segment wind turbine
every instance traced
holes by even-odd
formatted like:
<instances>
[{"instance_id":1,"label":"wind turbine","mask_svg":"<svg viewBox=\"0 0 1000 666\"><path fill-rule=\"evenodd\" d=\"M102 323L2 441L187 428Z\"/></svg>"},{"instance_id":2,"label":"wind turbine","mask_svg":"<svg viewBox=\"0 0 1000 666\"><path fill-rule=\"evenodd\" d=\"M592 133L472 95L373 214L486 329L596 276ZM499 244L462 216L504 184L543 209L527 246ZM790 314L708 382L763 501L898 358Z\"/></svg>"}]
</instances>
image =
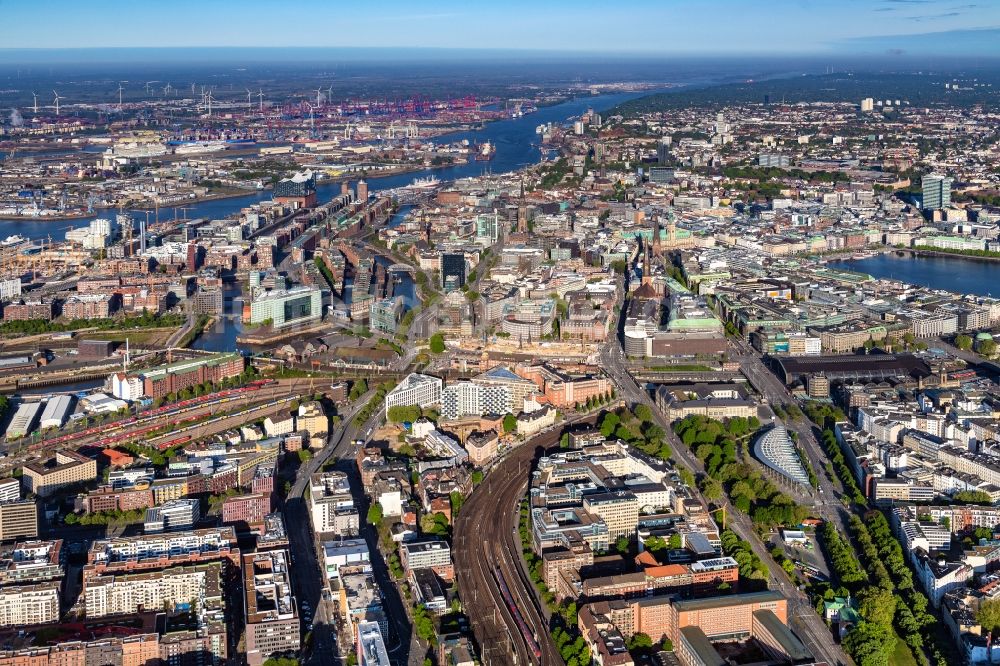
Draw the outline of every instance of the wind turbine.
<instances>
[{"instance_id":1,"label":"wind turbine","mask_svg":"<svg viewBox=\"0 0 1000 666\"><path fill-rule=\"evenodd\" d=\"M313 106L307 102L303 102L309 109L309 113L310 129L311 133L314 129L314 125Z\"/></svg>"},{"instance_id":2,"label":"wind turbine","mask_svg":"<svg viewBox=\"0 0 1000 666\"><path fill-rule=\"evenodd\" d=\"M246 90L247 94L248 106L248 111L251 107L251 102L252 92L248 87Z\"/></svg>"},{"instance_id":3,"label":"wind turbine","mask_svg":"<svg viewBox=\"0 0 1000 666\"><path fill-rule=\"evenodd\" d=\"M327 89L327 101L328 103L332 101L332 90L333 84L331 83Z\"/></svg>"},{"instance_id":4,"label":"wind turbine","mask_svg":"<svg viewBox=\"0 0 1000 666\"><path fill-rule=\"evenodd\" d=\"M55 90L52 90L55 96L54 101L56 117L60 115L60 108L59 103L61 98Z\"/></svg>"},{"instance_id":5,"label":"wind turbine","mask_svg":"<svg viewBox=\"0 0 1000 666\"><path fill-rule=\"evenodd\" d=\"M264 109L263 104L263 100L264 96L263 95L262 88L260 88L258 93L259 101L259 108L262 113Z\"/></svg>"},{"instance_id":6,"label":"wind turbine","mask_svg":"<svg viewBox=\"0 0 1000 666\"><path fill-rule=\"evenodd\" d=\"M212 115L212 102L215 101L210 90L206 96L208 107L208 116L211 117Z\"/></svg>"},{"instance_id":7,"label":"wind turbine","mask_svg":"<svg viewBox=\"0 0 1000 666\"><path fill-rule=\"evenodd\" d=\"M33 100L33 111L36 115L38 112L38 106L37 102L38 96L35 92L32 92Z\"/></svg>"},{"instance_id":8,"label":"wind turbine","mask_svg":"<svg viewBox=\"0 0 1000 666\"><path fill-rule=\"evenodd\" d=\"M322 92L323 88L317 88L316 91L316 106L321 106L322 104L323 96Z\"/></svg>"},{"instance_id":9,"label":"wind turbine","mask_svg":"<svg viewBox=\"0 0 1000 666\"><path fill-rule=\"evenodd\" d=\"M122 99L123 87L120 82L118 89L119 99L119 103L118 107L120 112L122 109L123 101ZM148 88L148 83L147 85L147 90Z\"/></svg>"}]
</instances>

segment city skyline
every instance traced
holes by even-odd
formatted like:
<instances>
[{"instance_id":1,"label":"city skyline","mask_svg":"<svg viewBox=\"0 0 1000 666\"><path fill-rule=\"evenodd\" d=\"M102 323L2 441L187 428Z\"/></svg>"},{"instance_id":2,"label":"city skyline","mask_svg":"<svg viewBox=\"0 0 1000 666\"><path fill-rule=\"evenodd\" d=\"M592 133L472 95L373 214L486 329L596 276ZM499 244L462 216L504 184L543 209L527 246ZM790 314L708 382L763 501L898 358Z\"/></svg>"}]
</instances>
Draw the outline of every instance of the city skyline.
<instances>
[{"instance_id":1,"label":"city skyline","mask_svg":"<svg viewBox=\"0 0 1000 666\"><path fill-rule=\"evenodd\" d=\"M494 3L183 0L7 0L0 30L0 644L1 666L315 666L835 664L1000 664L1000 455L1000 135L1000 0L637 0L622 7L592 0Z\"/></svg>"},{"instance_id":2,"label":"city skyline","mask_svg":"<svg viewBox=\"0 0 1000 666\"><path fill-rule=\"evenodd\" d=\"M519 0L499 6L469 5L449 0L416 7L397 0L388 0L376 14L358 6L338 6L306 0L297 4L297 13L310 19L296 25L294 33L278 30L264 17L275 8L269 3L253 0L244 3L220 2L207 5L181 0L172 4L175 20L162 21L159 6L111 0L99 8L58 0L6 5L6 29L0 29L0 40L8 54L14 50L143 47L191 48L208 46L270 48L298 47L351 48L376 47L565 51L598 54L619 53L708 55L755 54L940 54L983 57L1000 56L1000 6L956 0L891 0L835 2L824 0L779 1L766 10L744 0L715 0L705 3L681 0L664 3L644 1L631 4L629 12L611 12L596 3L527 3ZM22 31L16 27L30 23L40 12L45 15L46 31Z\"/></svg>"}]
</instances>

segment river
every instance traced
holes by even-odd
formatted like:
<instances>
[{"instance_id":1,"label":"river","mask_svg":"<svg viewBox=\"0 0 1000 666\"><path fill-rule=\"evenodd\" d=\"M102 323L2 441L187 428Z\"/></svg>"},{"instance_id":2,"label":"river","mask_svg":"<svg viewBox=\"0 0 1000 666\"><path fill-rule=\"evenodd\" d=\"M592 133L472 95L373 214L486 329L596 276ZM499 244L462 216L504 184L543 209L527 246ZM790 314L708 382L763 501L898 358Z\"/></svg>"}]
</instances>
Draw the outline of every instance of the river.
<instances>
[{"instance_id":1,"label":"river","mask_svg":"<svg viewBox=\"0 0 1000 666\"><path fill-rule=\"evenodd\" d=\"M513 119L500 120L488 124L481 130L449 133L433 139L434 144L449 143L466 139L474 142L490 141L497 149L493 160L448 167L424 169L416 172L369 179L369 190L373 192L408 185L415 179L433 174L442 180L452 180L492 173L507 173L539 161L540 151L537 144L541 138L534 132L538 125L549 123L565 123L570 117L580 115L589 108L601 111L611 108L624 101L656 92L651 90L639 93L622 93L581 97L552 106L540 108L537 112ZM21 235L34 240L46 239L50 234L53 240L64 240L67 226L80 227L99 217L113 217L118 211L106 210L85 218L70 220L0 220L0 241L10 235ZM254 203L272 198L269 189L240 196L191 204L187 212L171 207L161 208L159 214L161 221L177 217L218 219L225 218ZM317 192L319 201L325 202L340 194L340 182L328 182L318 185ZM145 219L145 211L131 211L135 219Z\"/></svg>"},{"instance_id":2,"label":"river","mask_svg":"<svg viewBox=\"0 0 1000 666\"><path fill-rule=\"evenodd\" d=\"M989 296L996 290L1000 296L1000 263L992 261L980 261L957 257L944 257L902 256L891 252L863 259L828 263L828 267L865 273L877 278L891 279L935 289L941 289L953 292Z\"/></svg>"},{"instance_id":3,"label":"river","mask_svg":"<svg viewBox=\"0 0 1000 666\"><path fill-rule=\"evenodd\" d=\"M369 190L373 192L408 185L415 179L433 174L443 181L479 176L485 173L507 173L538 162L541 154L539 149L540 137L535 131L537 126L548 123L561 124L591 108L600 113L630 99L655 92L648 91L579 97L518 118L490 122L481 130L450 133L433 139L436 144L468 140L474 142L490 141L497 148L493 160L369 179ZM193 348L211 351L227 351L237 349L236 339L242 330L239 320L241 312L240 290L239 286L227 286L225 294L225 313L192 344ZM63 240L67 226L84 226L97 217L115 215L115 210L106 212L84 219L70 221L58 220L0 220L0 240L16 233L34 239L41 239L51 235L53 239ZM248 195L193 204L186 212L187 219L205 218L214 219L225 218L256 202L271 199L270 191L259 191ZM396 295L403 296L407 309L416 304L415 291L411 276L404 273L394 289ZM318 199L323 203L340 194L340 184L331 182L317 186ZM175 218L174 208L161 208L160 220ZM390 226L398 225L406 214L402 210L389 222ZM145 217L145 211L133 211L135 218ZM350 304L350 290L344 302ZM178 210L177 217L183 217L182 212Z\"/></svg>"}]
</instances>

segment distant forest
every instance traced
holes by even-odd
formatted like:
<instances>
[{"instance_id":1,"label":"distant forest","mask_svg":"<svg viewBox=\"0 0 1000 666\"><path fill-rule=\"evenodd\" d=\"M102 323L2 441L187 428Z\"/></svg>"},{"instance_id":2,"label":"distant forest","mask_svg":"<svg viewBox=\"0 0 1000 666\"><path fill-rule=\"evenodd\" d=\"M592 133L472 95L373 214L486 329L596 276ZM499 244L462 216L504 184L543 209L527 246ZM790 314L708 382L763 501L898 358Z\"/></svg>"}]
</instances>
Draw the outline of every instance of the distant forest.
<instances>
[{"instance_id":1,"label":"distant forest","mask_svg":"<svg viewBox=\"0 0 1000 666\"><path fill-rule=\"evenodd\" d=\"M792 104L800 102L848 102L860 103L861 99L870 97L876 100L900 100L904 105L908 101L911 106L924 107L936 105L967 107L978 105L996 105L1000 100L1000 71L967 78L937 74L858 73L839 73L726 84L702 88L684 88L634 99L615 107L608 114L630 116L687 107L718 107L749 103ZM944 88L945 83L956 83L960 89L956 90Z\"/></svg>"}]
</instances>

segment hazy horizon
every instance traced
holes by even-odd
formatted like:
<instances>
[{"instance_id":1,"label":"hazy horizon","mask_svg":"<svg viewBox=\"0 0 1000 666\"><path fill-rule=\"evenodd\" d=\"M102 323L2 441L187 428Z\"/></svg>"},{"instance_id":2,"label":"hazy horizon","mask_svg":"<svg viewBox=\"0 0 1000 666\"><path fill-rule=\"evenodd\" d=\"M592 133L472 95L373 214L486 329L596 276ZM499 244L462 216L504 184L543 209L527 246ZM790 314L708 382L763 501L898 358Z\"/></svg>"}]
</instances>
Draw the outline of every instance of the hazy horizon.
<instances>
[{"instance_id":1,"label":"hazy horizon","mask_svg":"<svg viewBox=\"0 0 1000 666\"><path fill-rule=\"evenodd\" d=\"M198 61L233 62L310 62L334 58L347 62L389 62L414 59L421 61L451 60L457 56L489 62L602 62L606 61L649 62L682 60L708 62L725 62L746 60L784 62L795 61L841 63L843 68L873 62L881 64L931 58L945 62L1000 61L1000 40L994 53L942 53L933 49L912 50L888 48L880 36L857 41L868 45L868 50L817 52L754 51L743 53L710 51L698 52L635 50L598 51L565 49L413 46L211 46L108 46L50 47L0 47L0 64L111 63L127 65L121 57L131 55L149 59L132 62L185 62ZM991 45L1000 38L1000 28L962 31ZM952 33L930 33L913 37L945 36Z\"/></svg>"},{"instance_id":2,"label":"hazy horizon","mask_svg":"<svg viewBox=\"0 0 1000 666\"><path fill-rule=\"evenodd\" d=\"M960 3L955 0L774 0L765 4L752 0L637 0L618 9L592 0L509 0L503 4L470 3L459 0L431 0L416 5L408 0L384 0L373 10L369 5L300 0L288 7L264 0L220 0L208 3L194 0L173 0L169 5L121 0L84 3L68 0L4 3L4 24L0 28L0 41L7 49L240 47L256 49L306 46L310 48L359 48L526 49L531 51L681 55L852 55L864 51L866 55L913 53L977 57L1000 57L1000 3ZM45 29L22 29L36 24L43 16ZM280 21L268 20L278 13Z\"/></svg>"}]
</instances>

